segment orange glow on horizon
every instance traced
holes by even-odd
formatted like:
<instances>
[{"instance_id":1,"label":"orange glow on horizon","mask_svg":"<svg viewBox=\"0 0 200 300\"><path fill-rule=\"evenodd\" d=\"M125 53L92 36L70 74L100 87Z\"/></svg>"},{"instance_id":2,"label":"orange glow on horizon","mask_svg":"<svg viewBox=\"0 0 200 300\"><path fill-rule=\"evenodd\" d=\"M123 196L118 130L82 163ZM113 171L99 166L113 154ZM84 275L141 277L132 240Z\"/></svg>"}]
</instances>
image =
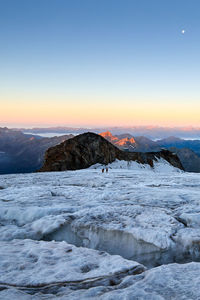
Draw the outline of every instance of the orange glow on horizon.
<instances>
[{"instance_id":1,"label":"orange glow on horizon","mask_svg":"<svg viewBox=\"0 0 200 300\"><path fill-rule=\"evenodd\" d=\"M93 102L89 104L81 102L64 103L48 102L35 103L24 101L18 101L17 103L9 102L1 104L0 117L0 124L17 124L39 126L122 126L145 125L151 124L154 126L200 126L200 117L199 113L200 109L200 104L196 104L196 107L192 107L191 105L186 103L182 104L152 103L128 103L121 101L121 102L102 104Z\"/></svg>"}]
</instances>

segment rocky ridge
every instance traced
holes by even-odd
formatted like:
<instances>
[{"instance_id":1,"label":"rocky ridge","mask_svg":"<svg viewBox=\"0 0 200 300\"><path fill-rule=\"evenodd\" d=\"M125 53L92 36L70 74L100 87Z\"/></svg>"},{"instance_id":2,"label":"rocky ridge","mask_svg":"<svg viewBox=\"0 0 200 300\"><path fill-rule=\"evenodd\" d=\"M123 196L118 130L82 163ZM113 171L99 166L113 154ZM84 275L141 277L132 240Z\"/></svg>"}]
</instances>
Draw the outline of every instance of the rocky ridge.
<instances>
[{"instance_id":1,"label":"rocky ridge","mask_svg":"<svg viewBox=\"0 0 200 300\"><path fill-rule=\"evenodd\" d=\"M177 155L167 150L162 150L158 152L151 152L147 153L137 152L126 152L121 150L99 135L91 132L89 132L77 136L71 139L67 140L60 144L54 147L49 148L46 152L45 157L44 164L40 171L44 172L47 171L54 171L75 170L87 168L97 163L101 164L106 165L115 161L116 160L135 161L142 164L147 164L153 167L155 162L159 159L164 159L173 166L182 170L183 168L181 163Z\"/></svg>"}]
</instances>

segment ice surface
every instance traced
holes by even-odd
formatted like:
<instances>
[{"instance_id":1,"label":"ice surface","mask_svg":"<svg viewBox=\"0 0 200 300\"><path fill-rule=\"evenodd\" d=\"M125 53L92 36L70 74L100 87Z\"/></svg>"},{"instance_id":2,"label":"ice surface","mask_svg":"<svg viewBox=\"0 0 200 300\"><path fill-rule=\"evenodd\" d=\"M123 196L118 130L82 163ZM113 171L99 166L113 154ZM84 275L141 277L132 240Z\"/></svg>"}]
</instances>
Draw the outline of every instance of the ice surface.
<instances>
[{"instance_id":1,"label":"ice surface","mask_svg":"<svg viewBox=\"0 0 200 300\"><path fill-rule=\"evenodd\" d=\"M200 299L200 288L199 290L200 282L200 263L193 263L195 262L187 264L172 264L160 266L142 273L139 275L128 275L115 283L114 281L99 281L99 283L93 286L89 286L86 288L80 285L78 289L71 285L58 285L53 287L49 287L45 290L44 288L32 289L26 289L22 290L12 287L4 286L4 290L0 291L0 299L8 300L13 299L27 300L50 299L57 299L62 300L66 299L75 300L121 300L136 300L134 299L143 300L190 300L196 300Z\"/></svg>"},{"instance_id":2,"label":"ice surface","mask_svg":"<svg viewBox=\"0 0 200 300\"><path fill-rule=\"evenodd\" d=\"M137 293L130 287L138 285L138 293L143 293L139 299L172 299L174 290L174 299L199 299L195 290L194 296L183 298L184 289L180 292L180 298L173 287L169 287L171 294L168 298L162 295L163 284L159 293L152 283L152 289L148 288L151 284L146 278L164 276L164 272L173 273L176 268L181 272L183 277L177 279L188 287L189 292L192 288L192 278L199 267L198 263L180 265L173 262L183 263L193 261L200 261L200 174L185 173L173 168L168 168L160 162L160 168L151 169L135 166L127 167L127 163L122 168L112 165L107 173L101 173L101 166L91 169L75 171L10 175L0 175L0 250L4 258L0 260L1 284L0 299L51 299L56 295L64 299L66 295L70 295L69 299L80 299L81 286L74 288L67 286L61 286L39 291L32 288L28 291L7 284L26 285L38 285L61 281L84 280L89 273L93 276L112 276L110 283L104 279L95 286L88 284L81 293L87 298L99 295L106 299L116 299L115 291L124 297L117 299L132 299L129 293ZM155 268L144 273L150 276L137 275L123 280L116 279L115 272L123 269L126 263L135 264L134 260L144 264L149 268L168 263L172 264ZM96 262L99 267L85 273L80 272L84 255L87 257L87 262L91 267ZM73 259L75 270L71 267L72 260L67 260L64 249L73 248ZM124 295L125 288L120 287L126 280L131 282ZM103 256L96 250L105 251L111 255ZM147 291L141 285L147 285ZM173 274L174 286L176 280ZM111 265L106 265L109 260Z\"/></svg>"},{"instance_id":3,"label":"ice surface","mask_svg":"<svg viewBox=\"0 0 200 300\"><path fill-rule=\"evenodd\" d=\"M92 280L107 276L111 276L122 273L129 274L144 272L144 267L136 262L123 259L121 256L111 255L90 249L84 248L78 248L65 242L50 242L27 240L14 240L10 242L0 241L0 282L8 285L30 287L37 287L55 283L78 282L85 280Z\"/></svg>"},{"instance_id":4,"label":"ice surface","mask_svg":"<svg viewBox=\"0 0 200 300\"><path fill-rule=\"evenodd\" d=\"M164 265L150 270L140 275L138 279L131 277L127 278L126 277L122 283L115 287L97 289L93 288L86 291L83 290L70 293L68 290L70 300L86 299L114 300L113 299L119 300L124 299L154 300L170 300L175 299L179 300L200 299L200 288L199 290L200 282L200 263L190 263L185 265L176 264ZM62 296L58 299L65 299Z\"/></svg>"},{"instance_id":5,"label":"ice surface","mask_svg":"<svg viewBox=\"0 0 200 300\"><path fill-rule=\"evenodd\" d=\"M154 265L171 261L178 249L176 235L179 230L184 228L186 223L191 227L199 227L198 219L200 203L199 193L200 187L198 174L171 172L166 173L142 170L109 169L108 174L102 174L99 169L90 169L88 170L74 171L58 173L43 173L34 174L1 176L1 184L4 188L0 192L0 201L1 205L0 216L0 240L22 239L27 238L37 240L50 240L65 241L77 245L106 251L112 254L118 254L129 259L134 259L147 264L151 262Z\"/></svg>"}]
</instances>

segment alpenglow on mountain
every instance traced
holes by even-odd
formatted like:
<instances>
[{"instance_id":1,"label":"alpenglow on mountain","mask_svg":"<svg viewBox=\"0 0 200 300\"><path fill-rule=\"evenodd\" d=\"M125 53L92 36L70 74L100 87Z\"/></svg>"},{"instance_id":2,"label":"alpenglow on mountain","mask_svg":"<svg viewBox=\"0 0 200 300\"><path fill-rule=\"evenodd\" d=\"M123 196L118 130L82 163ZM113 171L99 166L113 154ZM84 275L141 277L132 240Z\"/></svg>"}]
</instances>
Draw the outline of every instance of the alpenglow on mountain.
<instances>
[{"instance_id":1,"label":"alpenglow on mountain","mask_svg":"<svg viewBox=\"0 0 200 300\"><path fill-rule=\"evenodd\" d=\"M98 164L107 165L117 160L124 161L134 161L140 164L146 164L154 168L154 163L161 159L166 161L173 166L178 168L183 169L182 165L178 157L174 154L167 150L156 152L149 153L135 152L126 152L119 149L105 139L100 135L94 133L88 132L67 140L60 144L47 150L45 157L44 164L40 171L55 171L74 170L87 168L93 165Z\"/></svg>"}]
</instances>

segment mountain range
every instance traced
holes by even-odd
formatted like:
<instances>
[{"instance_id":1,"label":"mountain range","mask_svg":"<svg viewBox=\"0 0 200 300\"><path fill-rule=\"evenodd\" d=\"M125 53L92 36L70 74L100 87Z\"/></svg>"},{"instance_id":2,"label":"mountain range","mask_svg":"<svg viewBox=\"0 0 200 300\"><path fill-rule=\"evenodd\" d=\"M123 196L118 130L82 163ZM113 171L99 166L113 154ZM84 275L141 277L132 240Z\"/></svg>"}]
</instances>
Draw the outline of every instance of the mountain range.
<instances>
[{"instance_id":1,"label":"mountain range","mask_svg":"<svg viewBox=\"0 0 200 300\"><path fill-rule=\"evenodd\" d=\"M43 160L45 152L48 148L56 145L67 139L74 137L71 135L67 135L59 137L47 138L43 138L38 136L28 135L23 133L19 131L12 130L7 128L0 128L0 174L19 173L33 172L40 168L43 163Z\"/></svg>"},{"instance_id":2,"label":"mountain range","mask_svg":"<svg viewBox=\"0 0 200 300\"><path fill-rule=\"evenodd\" d=\"M45 138L37 135L25 134L22 131L5 128L0 128L0 174L34 172L42 167L46 150L66 140L74 137L74 135L70 134L57 137ZM174 152L179 158L185 170L191 172L200 172L200 140L186 140L171 136L167 138L155 141L152 140L144 136L131 135L130 133L114 134L109 131L106 131L99 134L120 149L127 152L155 152L160 151L164 148Z\"/></svg>"},{"instance_id":3,"label":"mountain range","mask_svg":"<svg viewBox=\"0 0 200 300\"><path fill-rule=\"evenodd\" d=\"M176 153L180 160L185 170L189 172L200 172L200 140L186 140L171 136L165 139L160 140L156 141L153 141L143 136L138 136L134 137L129 134L116 135L114 136L108 131L100 134L109 141L121 149L126 151L133 152L137 151L142 152L152 152L159 151L164 148Z\"/></svg>"},{"instance_id":4,"label":"mountain range","mask_svg":"<svg viewBox=\"0 0 200 300\"><path fill-rule=\"evenodd\" d=\"M109 131L116 135L120 135L125 132L131 135L136 136L144 136L150 139L156 140L166 138L170 136L175 136L180 138L189 139L200 139L200 127L171 127L149 126L129 126L131 127L125 126L127 127L120 127L92 128L88 128L66 127L60 127L38 128L33 128L29 129L25 128L17 128L15 129L27 133L37 134L52 133L67 134L71 133L78 134L91 131L95 133L100 133L105 131Z\"/></svg>"},{"instance_id":5,"label":"mountain range","mask_svg":"<svg viewBox=\"0 0 200 300\"><path fill-rule=\"evenodd\" d=\"M39 170L42 172L58 171L73 170L83 169L88 168L95 164L107 165L117 160L122 161L127 161L127 165L133 162L138 163L142 165L149 165L150 167L154 167L154 164L161 160L161 159L172 166L179 169L183 170L182 164L176 154L173 153L168 150L163 150L156 152L126 152L121 150L117 147L108 141L100 135L90 132L88 132L77 136L71 139L65 141L60 144L50 148L46 151L44 163L43 167Z\"/></svg>"}]
</instances>

